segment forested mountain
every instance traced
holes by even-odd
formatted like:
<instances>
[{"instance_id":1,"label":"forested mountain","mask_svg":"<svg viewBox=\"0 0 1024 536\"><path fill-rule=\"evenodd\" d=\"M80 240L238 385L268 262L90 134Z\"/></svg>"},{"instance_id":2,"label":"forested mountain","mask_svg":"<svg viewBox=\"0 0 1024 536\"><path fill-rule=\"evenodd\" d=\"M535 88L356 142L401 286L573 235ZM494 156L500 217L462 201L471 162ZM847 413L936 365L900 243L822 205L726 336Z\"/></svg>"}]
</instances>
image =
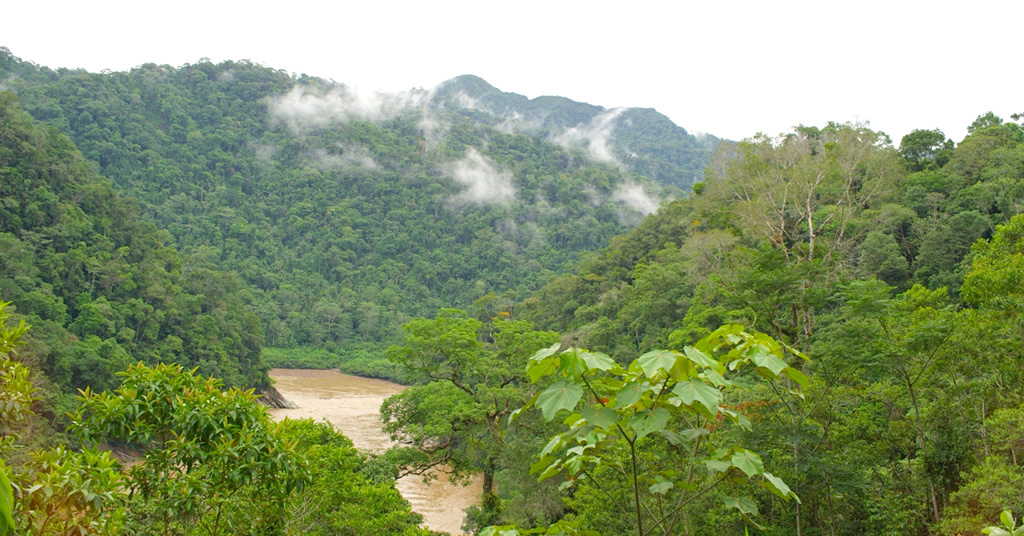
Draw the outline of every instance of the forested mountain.
<instances>
[{"instance_id":1,"label":"forested mountain","mask_svg":"<svg viewBox=\"0 0 1024 536\"><path fill-rule=\"evenodd\" d=\"M268 532L423 534L392 486L393 474L444 466L458 474L482 472L484 495L466 525L479 534L736 534L755 529L778 535L966 535L1024 508L1024 349L1024 127L989 114L981 115L958 145L937 130L916 130L898 143L862 124L831 124L730 143L695 139L651 110L609 110L556 97L526 99L465 75L429 91L368 95L340 84L242 62L172 66L144 65L123 74L54 70L21 61L3 49L0 59L0 169L0 297L34 325L27 333L0 310L0 477L14 476L14 502L0 494L0 535L14 506L28 518L41 511L40 489L74 498L84 483L107 490L56 518L118 534L163 524L164 532L219 535L257 526ZM135 360L171 362L243 387L265 383L262 343L386 357L414 383L382 408L397 448L378 458L365 458L325 425L272 425L248 395L174 366L134 366L122 378L111 375ZM56 425L75 433L74 448L27 457L14 448L31 405L52 421L76 402L82 409ZM155 453L140 469L120 472L107 456L77 447L107 438ZM36 371L46 400L34 404L26 365ZM664 202L699 173L691 195ZM67 392L90 386L77 403Z\"/></svg>"},{"instance_id":2,"label":"forested mountain","mask_svg":"<svg viewBox=\"0 0 1024 536\"><path fill-rule=\"evenodd\" d=\"M659 356L658 347L681 351L722 324L735 323L759 330L811 356L807 363L793 356L787 361L807 374L810 383L795 396L783 381L734 393L725 408L744 408L753 425L734 429L715 445L742 444L764 456L764 467L789 484L802 503L786 505L763 491L754 508L725 509L714 492L688 513L693 535L742 531L739 512L760 511L770 534L971 534L994 522L1003 508L1024 509L1019 450L1024 336L1019 323L1024 195L1024 128L986 113L971 126L969 136L956 146L938 131L918 130L904 138L897 150L884 136L861 125L830 125L822 129L802 127L777 137L758 136L719 151L693 198L677 200L581 263L576 274L557 277L515 310L517 316L562 333L571 344L610 354L623 364L638 356ZM567 500L580 526L607 534L636 530L620 516L606 516L609 484L628 494L630 483L606 473L598 484L585 484ZM680 469L678 463L646 463L649 474ZM671 458L652 443L650 452Z\"/></svg>"},{"instance_id":3,"label":"forested mountain","mask_svg":"<svg viewBox=\"0 0 1024 536\"><path fill-rule=\"evenodd\" d=\"M606 109L602 107L576 102L564 97L544 96L532 99L513 93L502 92L476 76L464 75L441 84L432 94L433 101L503 130L514 130L546 137L567 148L580 147L593 159L618 165L651 178L660 184L676 186L683 192L688 192L693 183L701 177L715 147L721 142L712 135L693 136L653 109L627 108Z\"/></svg>"},{"instance_id":4,"label":"forested mountain","mask_svg":"<svg viewBox=\"0 0 1024 536\"><path fill-rule=\"evenodd\" d=\"M392 340L403 322L450 305L465 307L492 293L519 299L577 260L578 253L598 248L654 211L662 198L687 186L707 163L714 137L700 142L652 110L608 110L555 97L534 99L499 92L476 77L459 77L433 90L391 95L362 93L333 82L283 72L245 62L199 63L178 68L148 64L124 73L96 73L44 68L21 60L0 50L0 77L30 115L65 132L118 190L139 200L141 218L171 233L176 247L190 256L239 275L244 291L237 295L260 317L268 346L315 345L341 351Z\"/></svg>"},{"instance_id":5,"label":"forested mountain","mask_svg":"<svg viewBox=\"0 0 1024 536\"><path fill-rule=\"evenodd\" d=\"M33 326L30 362L66 394L81 388L105 389L117 385L114 374L135 361L177 363L224 379L231 386L262 387L268 382L259 357L263 338L258 318L244 307L240 297L242 282L203 258L179 255L169 234L140 219L138 203L118 195L108 180L97 175L94 164L85 159L70 140L54 128L41 126L20 109L12 93L1 93L0 104L0 297L16 303L18 313L27 317Z\"/></svg>"},{"instance_id":6,"label":"forested mountain","mask_svg":"<svg viewBox=\"0 0 1024 536\"><path fill-rule=\"evenodd\" d=\"M802 127L774 139L762 135L719 150L704 183L697 184L695 197L670 202L628 234L615 238L610 246L582 261L575 274L556 277L526 303L531 318L545 327L573 334L586 345L633 354L669 343L669 333L680 328L697 337L726 319L763 322L777 335L792 341L805 341L815 333L816 314L807 313L832 306L839 287L853 280L875 278L902 292L917 283L932 289L945 288L956 301L966 266L962 260L978 238L990 238L997 226L1024 210L1022 144L1020 126L983 115L971 128L971 133L957 148L938 131L920 130L908 135L896 150L884 136L861 125L831 125L823 129Z\"/></svg>"}]
</instances>

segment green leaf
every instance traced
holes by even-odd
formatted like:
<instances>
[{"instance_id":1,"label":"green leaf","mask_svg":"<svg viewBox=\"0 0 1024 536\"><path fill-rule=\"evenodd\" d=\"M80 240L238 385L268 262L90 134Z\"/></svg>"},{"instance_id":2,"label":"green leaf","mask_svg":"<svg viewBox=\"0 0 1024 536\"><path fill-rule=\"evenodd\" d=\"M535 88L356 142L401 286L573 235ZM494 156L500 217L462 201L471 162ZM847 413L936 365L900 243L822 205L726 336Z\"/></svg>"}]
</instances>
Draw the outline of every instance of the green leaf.
<instances>
[{"instance_id":1,"label":"green leaf","mask_svg":"<svg viewBox=\"0 0 1024 536\"><path fill-rule=\"evenodd\" d=\"M681 433L684 438L690 441L693 441L702 436L710 433L707 429L703 428L690 428L692 429L683 430Z\"/></svg>"},{"instance_id":2,"label":"green leaf","mask_svg":"<svg viewBox=\"0 0 1024 536\"><path fill-rule=\"evenodd\" d=\"M543 481L557 474L561 471L562 459L557 459L551 463L537 478L538 481Z\"/></svg>"},{"instance_id":3,"label":"green leaf","mask_svg":"<svg viewBox=\"0 0 1024 536\"><path fill-rule=\"evenodd\" d=\"M556 435L547 443L540 453L541 458L545 457L553 452L564 444L564 441L561 435Z\"/></svg>"},{"instance_id":4,"label":"green leaf","mask_svg":"<svg viewBox=\"0 0 1024 536\"><path fill-rule=\"evenodd\" d=\"M617 394L615 408L619 409L631 406L640 400L649 387L648 382L633 382L625 385Z\"/></svg>"},{"instance_id":5,"label":"green leaf","mask_svg":"<svg viewBox=\"0 0 1024 536\"><path fill-rule=\"evenodd\" d=\"M1010 529L1014 529L1016 524L1015 518L1010 510L1003 510L1000 515L1000 520L1006 528Z\"/></svg>"},{"instance_id":6,"label":"green leaf","mask_svg":"<svg viewBox=\"0 0 1024 536\"><path fill-rule=\"evenodd\" d=\"M700 373L699 377L706 379L713 385L718 388L727 387L731 387L735 385L732 381L728 380L716 371L711 369L705 369Z\"/></svg>"},{"instance_id":7,"label":"green leaf","mask_svg":"<svg viewBox=\"0 0 1024 536\"><path fill-rule=\"evenodd\" d=\"M579 356L585 364L588 371L598 370L607 371L619 366L611 357L603 353L597 352L581 352Z\"/></svg>"},{"instance_id":8,"label":"green leaf","mask_svg":"<svg viewBox=\"0 0 1024 536\"><path fill-rule=\"evenodd\" d=\"M541 470L549 467L556 459L554 456L544 455L541 459L531 465L529 471L531 475L536 473Z\"/></svg>"},{"instance_id":9,"label":"green leaf","mask_svg":"<svg viewBox=\"0 0 1024 536\"><path fill-rule=\"evenodd\" d=\"M533 407L539 397L539 392L533 395L523 406L513 411L509 416L506 423L510 424L515 421L521 413Z\"/></svg>"},{"instance_id":10,"label":"green leaf","mask_svg":"<svg viewBox=\"0 0 1024 536\"><path fill-rule=\"evenodd\" d=\"M782 499L787 500L791 498L795 499L799 504L801 502L799 498L788 486L784 481L768 472L763 472L762 475L765 479L765 483L764 481L761 486L771 491Z\"/></svg>"},{"instance_id":11,"label":"green leaf","mask_svg":"<svg viewBox=\"0 0 1024 536\"><path fill-rule=\"evenodd\" d=\"M784 369L788 367L784 360L769 352L768 348L762 345L756 345L754 349L752 357L753 362L760 368L768 369L775 377L779 376Z\"/></svg>"},{"instance_id":12,"label":"green leaf","mask_svg":"<svg viewBox=\"0 0 1024 536\"><path fill-rule=\"evenodd\" d=\"M5 536L13 531L14 527L13 514L13 489L7 474L7 470L4 462L0 459L0 536Z\"/></svg>"},{"instance_id":13,"label":"green leaf","mask_svg":"<svg viewBox=\"0 0 1024 536\"><path fill-rule=\"evenodd\" d=\"M527 374L532 383L536 383L540 378L549 374L557 368L557 363L553 358L538 362L532 362L528 365Z\"/></svg>"},{"instance_id":14,"label":"green leaf","mask_svg":"<svg viewBox=\"0 0 1024 536\"><path fill-rule=\"evenodd\" d=\"M653 378L658 375L659 370L663 370L667 373L675 364L678 355L675 352L667 350L654 350L641 355L637 360L637 362L645 374L648 378Z\"/></svg>"},{"instance_id":15,"label":"green leaf","mask_svg":"<svg viewBox=\"0 0 1024 536\"><path fill-rule=\"evenodd\" d=\"M756 475L762 474L764 470L762 461L756 453L745 449L739 449L733 455L730 461L731 465L744 472L748 477L752 477Z\"/></svg>"},{"instance_id":16,"label":"green leaf","mask_svg":"<svg viewBox=\"0 0 1024 536\"><path fill-rule=\"evenodd\" d=\"M674 484L666 479L660 475L655 476L657 482L649 487L649 490L651 493L663 495L670 489L674 487Z\"/></svg>"},{"instance_id":17,"label":"green leaf","mask_svg":"<svg viewBox=\"0 0 1024 536\"><path fill-rule=\"evenodd\" d=\"M984 534L995 536L1012 536L1011 533L1001 528L992 526L993 527L987 527L981 531Z\"/></svg>"},{"instance_id":18,"label":"green leaf","mask_svg":"<svg viewBox=\"0 0 1024 536\"><path fill-rule=\"evenodd\" d=\"M564 374L574 380L578 380L581 376L587 372L586 363L580 356L579 352L574 348L561 353L560 356L559 370Z\"/></svg>"},{"instance_id":19,"label":"green leaf","mask_svg":"<svg viewBox=\"0 0 1024 536\"><path fill-rule=\"evenodd\" d=\"M557 352L562 343L558 342L547 348L542 349L538 351L528 360L527 373L533 383L535 383L542 377L554 371L557 365L554 359L547 359Z\"/></svg>"},{"instance_id":20,"label":"green leaf","mask_svg":"<svg viewBox=\"0 0 1024 536\"><path fill-rule=\"evenodd\" d=\"M689 360L703 367L711 369L721 375L725 375L725 367L721 363L699 350L691 346L686 346L684 349L684 353Z\"/></svg>"},{"instance_id":21,"label":"green leaf","mask_svg":"<svg viewBox=\"0 0 1024 536\"><path fill-rule=\"evenodd\" d=\"M749 515L754 515L758 514L756 503L749 497L743 496L745 497L728 497L724 498L724 503L727 508L733 508L739 510L742 514Z\"/></svg>"},{"instance_id":22,"label":"green leaf","mask_svg":"<svg viewBox=\"0 0 1024 536\"><path fill-rule=\"evenodd\" d=\"M680 436L671 430L665 429L660 431L661 434L671 445L676 446L682 444L683 440Z\"/></svg>"},{"instance_id":23,"label":"green leaf","mask_svg":"<svg viewBox=\"0 0 1024 536\"><path fill-rule=\"evenodd\" d=\"M541 408L544 417L546 421L550 421L558 411L563 409L570 410L574 408L582 396L583 392L582 387L574 383L568 383L564 381L559 381L549 387L541 393L537 400L536 405Z\"/></svg>"},{"instance_id":24,"label":"green leaf","mask_svg":"<svg viewBox=\"0 0 1024 536\"><path fill-rule=\"evenodd\" d=\"M653 410L642 410L629 419L628 426L635 431L638 437L643 437L651 433L665 429L665 427L671 415L665 408L660 407Z\"/></svg>"},{"instance_id":25,"label":"green leaf","mask_svg":"<svg viewBox=\"0 0 1024 536\"><path fill-rule=\"evenodd\" d=\"M534 363L539 362L548 357L554 354L558 351L561 346L561 342L556 342L549 347L539 350L535 354L529 358L529 363Z\"/></svg>"},{"instance_id":26,"label":"green leaf","mask_svg":"<svg viewBox=\"0 0 1024 536\"><path fill-rule=\"evenodd\" d=\"M752 424L746 416L741 413L735 411L723 409L722 413L728 416L734 422L744 429L750 431L752 426Z\"/></svg>"},{"instance_id":27,"label":"green leaf","mask_svg":"<svg viewBox=\"0 0 1024 536\"><path fill-rule=\"evenodd\" d=\"M587 422L602 428L611 428L618 420L618 414L614 409L603 407L596 409L588 407L581 410L581 414Z\"/></svg>"},{"instance_id":28,"label":"green leaf","mask_svg":"<svg viewBox=\"0 0 1024 536\"><path fill-rule=\"evenodd\" d=\"M691 378L687 381L677 383L672 392L681 398L685 404L691 405L695 402L699 403L706 410L705 414L712 417L716 415L718 411L718 405L722 398L721 392L698 379Z\"/></svg>"},{"instance_id":29,"label":"green leaf","mask_svg":"<svg viewBox=\"0 0 1024 536\"><path fill-rule=\"evenodd\" d=\"M783 374L798 384L801 388L806 389L808 381L807 376L800 371L795 368L791 366L786 368L783 372Z\"/></svg>"},{"instance_id":30,"label":"green leaf","mask_svg":"<svg viewBox=\"0 0 1024 536\"><path fill-rule=\"evenodd\" d=\"M709 459L703 462L708 469L714 472L722 473L728 470L732 466L728 460Z\"/></svg>"}]
</instances>

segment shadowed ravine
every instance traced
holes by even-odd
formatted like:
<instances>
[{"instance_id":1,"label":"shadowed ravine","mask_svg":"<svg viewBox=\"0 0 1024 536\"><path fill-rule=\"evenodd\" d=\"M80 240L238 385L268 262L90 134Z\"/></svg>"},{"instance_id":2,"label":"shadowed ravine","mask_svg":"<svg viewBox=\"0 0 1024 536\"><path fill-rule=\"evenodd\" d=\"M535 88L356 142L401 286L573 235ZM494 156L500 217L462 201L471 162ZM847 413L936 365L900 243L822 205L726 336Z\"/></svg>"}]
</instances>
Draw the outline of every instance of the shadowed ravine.
<instances>
[{"instance_id":1,"label":"shadowed ravine","mask_svg":"<svg viewBox=\"0 0 1024 536\"><path fill-rule=\"evenodd\" d=\"M358 377L327 370L274 369L269 372L282 396L296 405L297 409L275 409L269 410L275 419L300 418L326 419L351 439L356 447L366 451L380 453L392 443L382 431L378 410L384 399L403 390L404 386L382 380ZM397 486L402 495L410 502L414 510L424 516L424 524L431 530L459 534L464 515L462 510L477 502L481 489L480 479L465 487L448 483L447 474L426 485L420 477L410 476L398 481Z\"/></svg>"}]
</instances>

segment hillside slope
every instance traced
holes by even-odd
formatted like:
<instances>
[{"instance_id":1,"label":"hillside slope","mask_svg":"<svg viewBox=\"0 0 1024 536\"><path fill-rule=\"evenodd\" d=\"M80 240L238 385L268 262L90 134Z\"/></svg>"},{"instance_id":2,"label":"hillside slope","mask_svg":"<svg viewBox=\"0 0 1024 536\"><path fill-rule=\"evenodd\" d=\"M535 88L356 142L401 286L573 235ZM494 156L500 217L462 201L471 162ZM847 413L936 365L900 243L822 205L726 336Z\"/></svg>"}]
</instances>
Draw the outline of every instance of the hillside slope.
<instances>
[{"instance_id":1,"label":"hillside slope","mask_svg":"<svg viewBox=\"0 0 1024 536\"><path fill-rule=\"evenodd\" d=\"M498 92L481 80L462 76L434 90L372 95L329 81L286 73L247 62L202 63L175 68L149 64L121 73L90 73L37 66L0 50L0 76L30 114L68 134L118 190L139 200L142 218L170 232L178 249L204 262L237 273L245 284L238 295L260 318L269 346L316 345L339 351L393 340L403 322L446 306L466 307L488 294L520 299L577 260L579 253L595 249L637 223L669 193L658 182L686 184L693 176L676 174L682 163L651 157L675 136L689 136L655 112L642 110L609 111L559 98L524 99ZM547 118L542 131L509 127L504 116L468 108L455 102L487 97L512 104L501 113ZM604 145L607 140L591 138L584 127L611 113L629 145ZM621 163L627 146L637 150L636 166ZM687 164L689 171L703 167L700 154ZM669 141L657 141L659 129L668 129ZM644 165L658 172L644 176Z\"/></svg>"}]
</instances>

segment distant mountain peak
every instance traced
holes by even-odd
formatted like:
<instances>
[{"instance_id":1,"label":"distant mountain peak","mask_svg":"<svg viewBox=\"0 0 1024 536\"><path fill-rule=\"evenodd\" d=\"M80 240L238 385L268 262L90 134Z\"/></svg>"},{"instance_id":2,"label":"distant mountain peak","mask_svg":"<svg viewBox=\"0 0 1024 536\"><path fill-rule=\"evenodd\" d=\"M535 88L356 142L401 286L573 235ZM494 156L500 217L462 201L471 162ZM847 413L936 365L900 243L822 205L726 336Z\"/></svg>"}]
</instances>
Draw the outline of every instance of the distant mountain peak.
<instances>
[{"instance_id":1,"label":"distant mountain peak","mask_svg":"<svg viewBox=\"0 0 1024 536\"><path fill-rule=\"evenodd\" d=\"M462 75L443 82L433 90L432 100L435 106L456 110L472 118L506 130L514 130L544 137L569 149L578 149L591 159L647 175L663 185L673 185L687 191L710 160L710 154L719 141L715 136L704 135L699 139L652 108L608 108L576 101L560 96L540 96L532 99L520 94L502 91L476 75Z\"/></svg>"}]
</instances>

